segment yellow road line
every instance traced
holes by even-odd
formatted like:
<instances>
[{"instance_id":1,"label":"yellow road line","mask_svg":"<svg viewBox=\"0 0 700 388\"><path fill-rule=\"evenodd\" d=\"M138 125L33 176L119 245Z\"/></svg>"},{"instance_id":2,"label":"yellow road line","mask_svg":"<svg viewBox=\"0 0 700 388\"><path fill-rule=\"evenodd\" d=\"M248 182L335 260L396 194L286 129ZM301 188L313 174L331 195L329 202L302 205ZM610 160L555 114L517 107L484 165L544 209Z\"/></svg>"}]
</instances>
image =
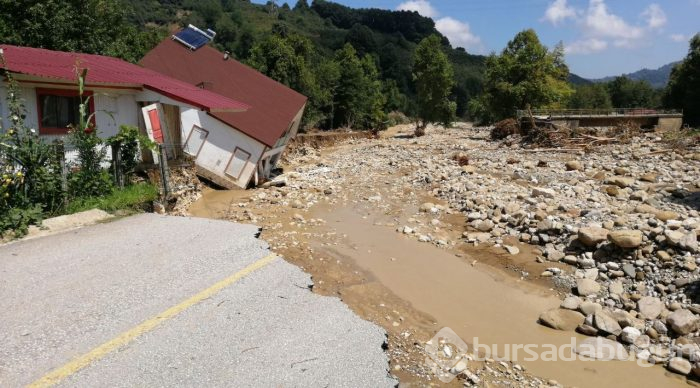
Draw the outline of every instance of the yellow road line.
<instances>
[{"instance_id":1,"label":"yellow road line","mask_svg":"<svg viewBox=\"0 0 700 388\"><path fill-rule=\"evenodd\" d=\"M276 254L271 254L255 262L238 272L218 282L204 290L176 305L147 320L107 342L82 355L75 358L68 363L50 372L29 385L27 387L48 387L52 386L107 355L114 350L129 343L143 334L148 332L192 306L214 295L244 277L270 264L277 258Z\"/></svg>"}]
</instances>

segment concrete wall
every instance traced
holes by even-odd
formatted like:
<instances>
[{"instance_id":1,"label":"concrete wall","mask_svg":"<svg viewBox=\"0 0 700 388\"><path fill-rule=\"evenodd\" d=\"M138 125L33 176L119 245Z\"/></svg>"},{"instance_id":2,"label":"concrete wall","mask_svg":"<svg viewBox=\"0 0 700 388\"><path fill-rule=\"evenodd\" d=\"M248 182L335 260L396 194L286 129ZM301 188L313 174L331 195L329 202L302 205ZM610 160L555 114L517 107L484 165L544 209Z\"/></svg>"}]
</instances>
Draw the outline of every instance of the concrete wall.
<instances>
[{"instance_id":1,"label":"concrete wall","mask_svg":"<svg viewBox=\"0 0 700 388\"><path fill-rule=\"evenodd\" d=\"M181 110L181 116L182 140L186 141L194 125L208 131L208 135L197 156L195 162L200 170L202 169L209 173L201 173L207 178L218 184L227 188L245 188L255 173L256 166L263 153L265 148L263 144L232 128L202 111L193 108ZM250 154L250 158L245 162L239 178L228 175L226 169L231 161L233 153L237 148L242 149Z\"/></svg>"},{"instance_id":2,"label":"concrete wall","mask_svg":"<svg viewBox=\"0 0 700 388\"><path fill-rule=\"evenodd\" d=\"M682 129L683 120L682 118L674 117L660 117L657 125L655 129L660 132L671 131L676 131Z\"/></svg>"}]
</instances>

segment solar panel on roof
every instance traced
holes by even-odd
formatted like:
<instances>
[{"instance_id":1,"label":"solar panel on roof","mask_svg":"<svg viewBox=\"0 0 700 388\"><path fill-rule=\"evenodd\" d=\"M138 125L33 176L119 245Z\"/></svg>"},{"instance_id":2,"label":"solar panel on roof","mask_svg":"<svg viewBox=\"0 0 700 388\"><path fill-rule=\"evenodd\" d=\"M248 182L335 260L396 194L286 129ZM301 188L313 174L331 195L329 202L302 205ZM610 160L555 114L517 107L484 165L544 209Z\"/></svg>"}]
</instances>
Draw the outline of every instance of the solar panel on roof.
<instances>
[{"instance_id":1,"label":"solar panel on roof","mask_svg":"<svg viewBox=\"0 0 700 388\"><path fill-rule=\"evenodd\" d=\"M215 32L209 29L205 32L192 25L190 25L173 36L173 39L178 41L184 45L192 50L196 50L213 40L213 39L216 34Z\"/></svg>"}]
</instances>

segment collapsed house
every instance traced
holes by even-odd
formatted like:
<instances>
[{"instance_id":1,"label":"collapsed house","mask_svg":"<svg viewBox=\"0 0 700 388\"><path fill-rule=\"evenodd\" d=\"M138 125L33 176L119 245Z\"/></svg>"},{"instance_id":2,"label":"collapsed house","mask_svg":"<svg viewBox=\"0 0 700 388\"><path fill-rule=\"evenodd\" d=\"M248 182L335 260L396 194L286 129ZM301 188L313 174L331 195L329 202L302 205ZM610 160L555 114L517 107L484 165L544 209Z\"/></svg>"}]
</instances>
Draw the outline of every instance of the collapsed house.
<instances>
[{"instance_id":1,"label":"collapsed house","mask_svg":"<svg viewBox=\"0 0 700 388\"><path fill-rule=\"evenodd\" d=\"M95 113L93 120L100 137L107 138L117 134L121 125L137 126L157 143L163 144L167 159L192 158L200 175L225 188L244 188L251 184L258 184L268 177L288 142L297 132L306 101L305 97L280 84L208 47L201 47L212 39L214 34L191 27L180 32L181 41L167 39L144 58L144 67L110 57L6 45L1 45L6 69L18 83L27 113L25 123L48 142L67 136L69 125L78 123L78 107L81 102L77 84L77 70L87 69L83 98L89 97L89 114ZM0 87L0 116L6 119L10 113L7 104L7 86L4 82ZM175 68L181 67L180 74L158 65L160 61L168 62ZM144 161L157 163L157 159L149 153L143 153ZM197 42L199 50L194 50L181 42Z\"/></svg>"},{"instance_id":2,"label":"collapsed house","mask_svg":"<svg viewBox=\"0 0 700 388\"><path fill-rule=\"evenodd\" d=\"M227 186L226 181L222 181L220 174L211 175L211 171L217 171L218 164L225 164L227 154L238 160L247 158L255 162L255 173L233 181L241 183L251 180L255 185L268 178L290 140L297 134L308 98L281 84L208 45L215 34L211 31L203 31L191 26L163 41L143 58L139 64L145 67L212 92L246 104L250 107L242 112L209 112L205 121L195 129L184 128L207 143L196 156L198 173L220 185ZM223 132L232 130L238 133L237 141L212 138ZM225 179L236 178L224 169Z\"/></svg>"}]
</instances>

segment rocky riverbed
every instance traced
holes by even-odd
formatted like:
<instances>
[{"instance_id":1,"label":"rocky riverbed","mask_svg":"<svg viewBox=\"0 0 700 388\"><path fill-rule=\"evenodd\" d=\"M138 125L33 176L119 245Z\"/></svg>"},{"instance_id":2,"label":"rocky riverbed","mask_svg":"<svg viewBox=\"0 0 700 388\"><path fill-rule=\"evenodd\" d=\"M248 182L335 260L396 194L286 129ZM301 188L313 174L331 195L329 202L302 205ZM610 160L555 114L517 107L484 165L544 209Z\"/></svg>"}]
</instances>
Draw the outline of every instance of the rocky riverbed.
<instances>
[{"instance_id":1,"label":"rocky riverbed","mask_svg":"<svg viewBox=\"0 0 700 388\"><path fill-rule=\"evenodd\" d=\"M493 262L523 280L546 285L557 290L562 300L561 308L542 312L538 321L557 330L572 330L601 340L591 341L593 349L586 354L595 358L597 345L614 340L625 355L665 365L672 372L694 378L700 354L700 306L697 301L700 255L697 239L700 228L700 149L673 150L656 134L644 134L624 144L599 145L586 151L523 148L517 140L490 141L488 129L461 125L454 129L432 128L424 138L410 138L410 127L396 128L379 139L351 140L325 153L310 147L299 147L287 156L290 163L285 172L265 187L249 191L232 200L216 217L259 223L276 250L307 257L300 262L308 271L322 273L333 264L309 247L311 240L333 246L343 236L321 231L327 220L309 215L309 209L361 205L389 218L383 225L393 227L396 233L454 252L467 249L486 249L507 259ZM395 315L352 304L369 318L383 323L390 335L390 352L396 374L406 372L429 380L430 371L421 365L425 355L419 352L419 330L407 330L411 320L410 306L395 307ZM506 382L513 386L558 385L531 376L512 365L506 365L503 373L495 373L494 364L460 373L462 383L471 384L481 380ZM362 276L350 267L317 283L319 288L341 293L337 285ZM371 304L374 300L365 293L357 303Z\"/></svg>"}]
</instances>

